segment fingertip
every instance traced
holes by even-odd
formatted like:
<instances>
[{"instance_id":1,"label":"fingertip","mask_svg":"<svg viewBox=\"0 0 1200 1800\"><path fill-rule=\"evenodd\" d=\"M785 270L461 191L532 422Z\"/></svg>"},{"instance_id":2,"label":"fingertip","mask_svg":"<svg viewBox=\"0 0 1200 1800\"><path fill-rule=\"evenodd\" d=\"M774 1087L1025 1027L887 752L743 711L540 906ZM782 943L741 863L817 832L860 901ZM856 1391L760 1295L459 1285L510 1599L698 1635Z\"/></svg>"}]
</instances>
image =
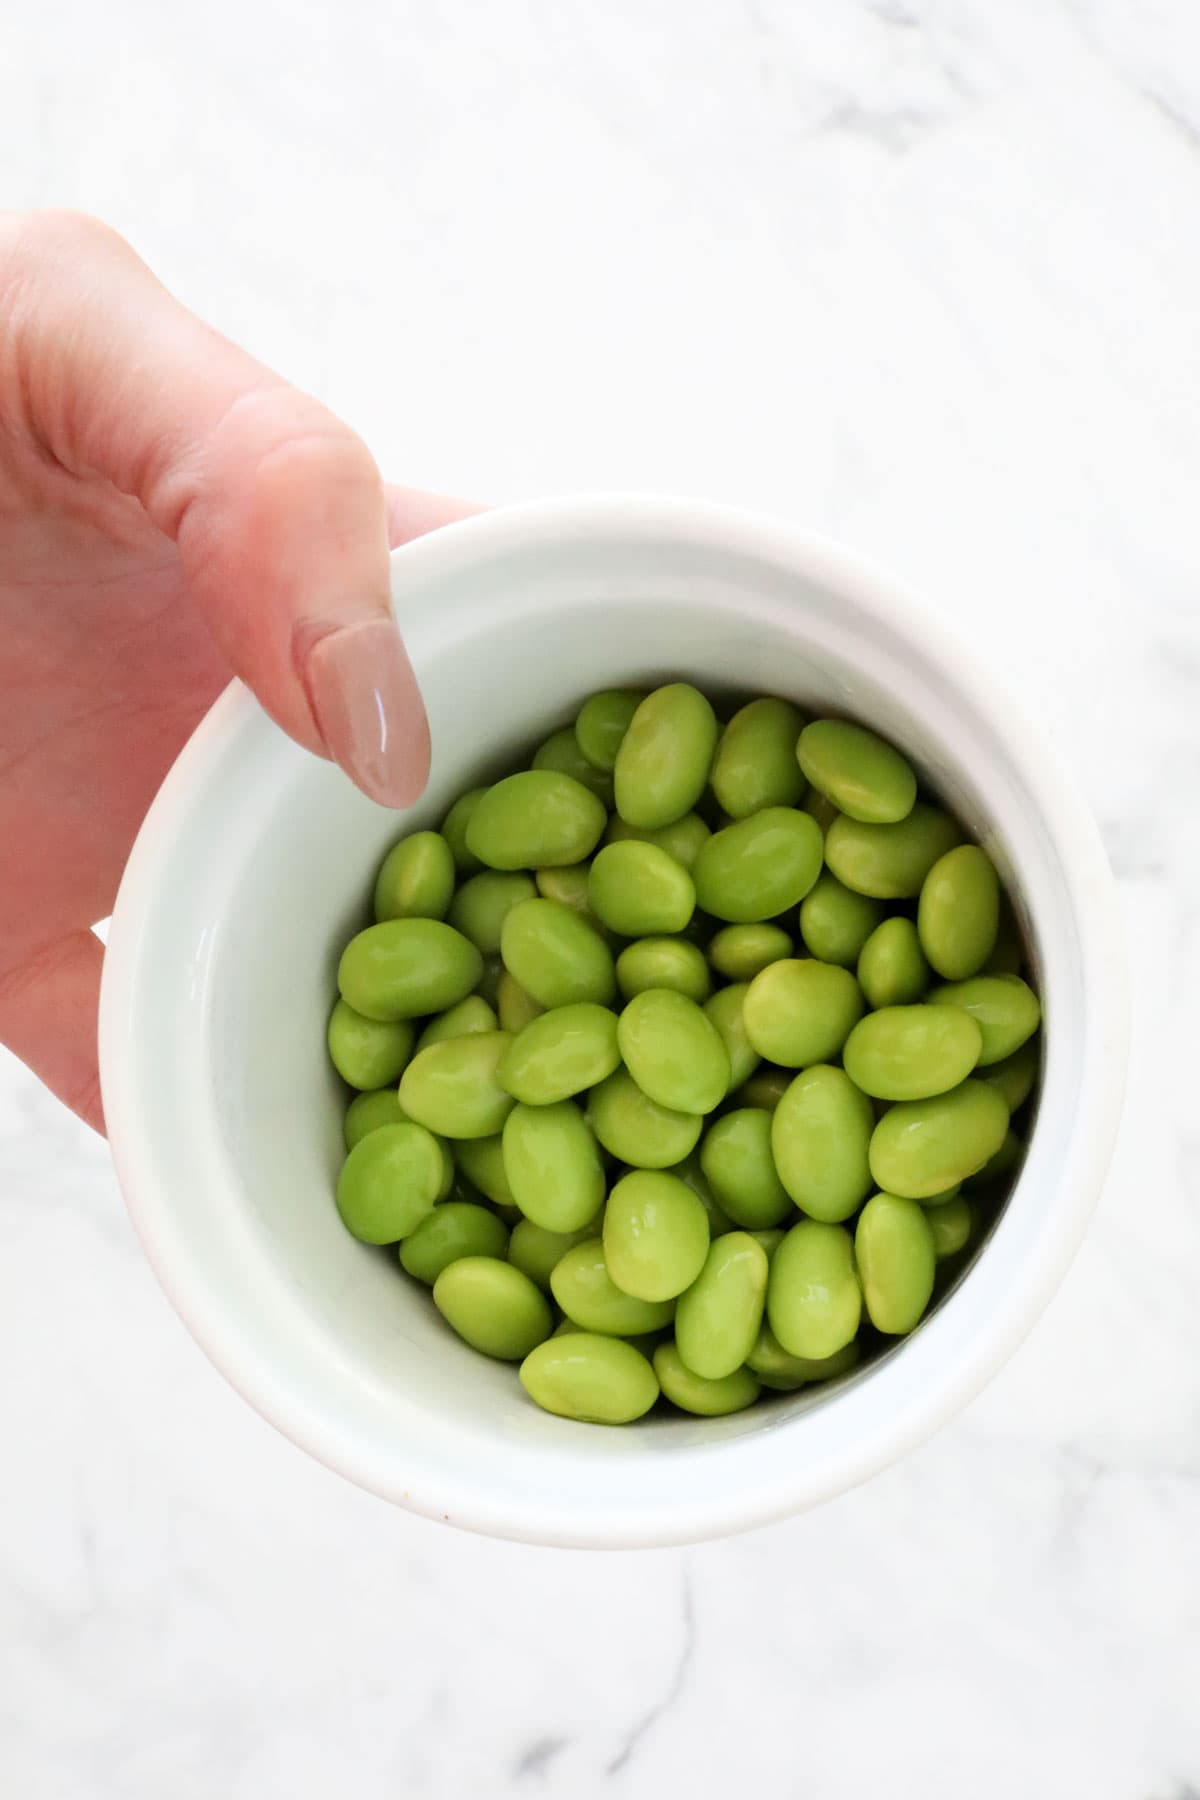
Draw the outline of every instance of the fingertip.
<instances>
[{"instance_id":1,"label":"fingertip","mask_svg":"<svg viewBox=\"0 0 1200 1800\"><path fill-rule=\"evenodd\" d=\"M398 629L391 619L377 618L332 628L317 636L310 622L297 632L295 649L299 673L320 734L331 756L364 793L380 804L401 810L413 804L425 789L430 767L430 730L418 684Z\"/></svg>"}]
</instances>

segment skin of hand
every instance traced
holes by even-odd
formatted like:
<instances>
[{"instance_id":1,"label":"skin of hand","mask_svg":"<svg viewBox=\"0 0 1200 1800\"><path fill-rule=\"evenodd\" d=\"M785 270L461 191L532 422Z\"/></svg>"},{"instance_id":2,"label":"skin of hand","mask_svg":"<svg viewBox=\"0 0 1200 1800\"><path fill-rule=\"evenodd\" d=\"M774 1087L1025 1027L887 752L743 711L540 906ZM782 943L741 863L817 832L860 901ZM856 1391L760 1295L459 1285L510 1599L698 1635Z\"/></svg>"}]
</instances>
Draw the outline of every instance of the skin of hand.
<instances>
[{"instance_id":1,"label":"skin of hand","mask_svg":"<svg viewBox=\"0 0 1200 1800\"><path fill-rule=\"evenodd\" d=\"M110 913L123 866L148 805L184 741L233 674L243 678L275 721L305 748L336 761L363 790L385 805L406 806L423 790L430 760L426 716L390 605L388 548L473 510L426 494L386 488L364 442L320 405L234 347L175 301L116 232L81 214L0 214L0 837L6 878L0 884L0 1039L88 1124L103 1130L95 1040L102 946L89 927Z\"/></svg>"}]
</instances>

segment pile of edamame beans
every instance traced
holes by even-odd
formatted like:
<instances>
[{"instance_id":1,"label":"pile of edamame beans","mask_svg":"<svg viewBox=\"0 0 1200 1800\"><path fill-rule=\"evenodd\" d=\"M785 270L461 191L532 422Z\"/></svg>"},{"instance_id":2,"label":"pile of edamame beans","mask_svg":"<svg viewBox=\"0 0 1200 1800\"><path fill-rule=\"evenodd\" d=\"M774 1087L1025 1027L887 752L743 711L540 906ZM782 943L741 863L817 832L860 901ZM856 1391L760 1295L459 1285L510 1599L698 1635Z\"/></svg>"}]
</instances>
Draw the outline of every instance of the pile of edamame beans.
<instances>
[{"instance_id":1,"label":"pile of edamame beans","mask_svg":"<svg viewBox=\"0 0 1200 1800\"><path fill-rule=\"evenodd\" d=\"M990 858L919 785L905 757L861 723L805 717L783 698L756 698L721 721L708 698L688 683L598 693L515 774L461 795L440 826L402 838L377 872L373 922L345 946L327 1041L334 1065L352 1089L337 1202L345 1226L363 1242L391 1246L455 1332L481 1354L515 1363L531 1400L567 1418L615 1425L641 1418L661 1396L685 1413L717 1416L846 1372L864 1352L914 1329L1004 1196L1022 1153L1019 1116L1037 1081L1040 1002L1022 973L1022 944Z\"/></svg>"}]
</instances>

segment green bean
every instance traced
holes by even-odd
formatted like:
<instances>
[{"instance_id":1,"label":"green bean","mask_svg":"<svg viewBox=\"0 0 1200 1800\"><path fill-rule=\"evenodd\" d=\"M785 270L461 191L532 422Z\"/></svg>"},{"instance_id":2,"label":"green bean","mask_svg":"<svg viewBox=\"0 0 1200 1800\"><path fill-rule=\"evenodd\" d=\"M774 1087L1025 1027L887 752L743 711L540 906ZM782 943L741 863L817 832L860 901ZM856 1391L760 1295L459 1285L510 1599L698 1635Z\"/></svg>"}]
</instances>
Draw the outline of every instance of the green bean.
<instances>
[{"instance_id":1,"label":"green bean","mask_svg":"<svg viewBox=\"0 0 1200 1800\"><path fill-rule=\"evenodd\" d=\"M813 956L827 962L854 968L866 942L882 919L882 903L845 887L826 869L800 905L799 922L804 943Z\"/></svg>"},{"instance_id":2,"label":"green bean","mask_svg":"<svg viewBox=\"0 0 1200 1800\"><path fill-rule=\"evenodd\" d=\"M576 1231L594 1217L604 1200L605 1175L594 1135L581 1109L570 1099L549 1106L515 1106L504 1123L502 1141L505 1170L512 1193L523 1214L548 1230L559 1232Z\"/></svg>"},{"instance_id":3,"label":"green bean","mask_svg":"<svg viewBox=\"0 0 1200 1800\"><path fill-rule=\"evenodd\" d=\"M418 1052L433 1043L447 1041L453 1038L498 1030L498 1023L495 1012L482 996L473 994L430 1021L417 1039L416 1048Z\"/></svg>"},{"instance_id":4,"label":"green bean","mask_svg":"<svg viewBox=\"0 0 1200 1800\"><path fill-rule=\"evenodd\" d=\"M702 1116L663 1107L646 1095L626 1069L620 1068L590 1092L589 1117L600 1144L618 1160L639 1168L667 1168L683 1160L695 1147L703 1126Z\"/></svg>"},{"instance_id":5,"label":"green bean","mask_svg":"<svg viewBox=\"0 0 1200 1800\"><path fill-rule=\"evenodd\" d=\"M381 1126L362 1138L346 1157L337 1184L337 1207L347 1229L364 1243L389 1244L406 1237L435 1206L446 1182L449 1160L444 1147L433 1133L418 1124L408 1122Z\"/></svg>"},{"instance_id":6,"label":"green bean","mask_svg":"<svg viewBox=\"0 0 1200 1800\"><path fill-rule=\"evenodd\" d=\"M449 842L439 833L427 830L415 833L397 843L386 856L377 875L373 898L374 915L377 922L404 917L444 918L454 890L455 865Z\"/></svg>"},{"instance_id":7,"label":"green bean","mask_svg":"<svg viewBox=\"0 0 1200 1800\"><path fill-rule=\"evenodd\" d=\"M411 1022L406 1019L384 1022L365 1017L339 998L330 1017L327 1032L327 1044L330 1058L338 1072L350 1086L360 1089L374 1089L395 1083L412 1054L415 1032Z\"/></svg>"},{"instance_id":8,"label":"green bean","mask_svg":"<svg viewBox=\"0 0 1200 1800\"><path fill-rule=\"evenodd\" d=\"M868 1154L874 1182L886 1192L915 1199L937 1194L982 1168L1004 1141L1009 1112L998 1089L970 1078L948 1093L929 1099L895 1104L875 1126Z\"/></svg>"},{"instance_id":9,"label":"green bean","mask_svg":"<svg viewBox=\"0 0 1200 1800\"><path fill-rule=\"evenodd\" d=\"M433 1301L448 1323L472 1348L501 1361L523 1361L535 1347L551 1335L554 1317L544 1296L533 1282L514 1266L498 1258L476 1255L461 1258L448 1265L433 1283Z\"/></svg>"},{"instance_id":10,"label":"green bean","mask_svg":"<svg viewBox=\"0 0 1200 1800\"><path fill-rule=\"evenodd\" d=\"M688 871L662 848L645 842L628 841L610 844L599 851L592 864L587 891L591 910L606 927L630 938L680 931L686 927L695 908L695 889Z\"/></svg>"},{"instance_id":11,"label":"green bean","mask_svg":"<svg viewBox=\"0 0 1200 1800\"><path fill-rule=\"evenodd\" d=\"M751 1078L760 1061L758 1053L751 1044L746 1032L744 1018L744 1003L749 984L741 983L718 989L704 1004L705 1015L717 1030L724 1044L730 1065L729 1091L739 1088Z\"/></svg>"},{"instance_id":12,"label":"green bean","mask_svg":"<svg viewBox=\"0 0 1200 1800\"><path fill-rule=\"evenodd\" d=\"M791 959L771 964L752 980L742 1008L746 1031L752 1045L765 1059L787 1067L802 1067L827 1061L837 1055L863 1011L863 997L854 976L844 969L812 959Z\"/></svg>"},{"instance_id":13,"label":"green bean","mask_svg":"<svg viewBox=\"0 0 1200 1800\"><path fill-rule=\"evenodd\" d=\"M630 825L618 816L611 818L604 840L605 844L628 841L651 843L664 850L691 873L701 845L711 836L709 825L695 812L687 812L682 818L656 830L640 830Z\"/></svg>"},{"instance_id":14,"label":"green bean","mask_svg":"<svg viewBox=\"0 0 1200 1800\"><path fill-rule=\"evenodd\" d=\"M617 1016L609 1009L591 1003L576 1003L542 1013L513 1040L497 1072L501 1082L519 1101L531 1106L546 1106L569 1098L601 1082L619 1066Z\"/></svg>"},{"instance_id":15,"label":"green bean","mask_svg":"<svg viewBox=\"0 0 1200 1800\"><path fill-rule=\"evenodd\" d=\"M945 1205L927 1211L926 1216L933 1240L936 1258L940 1261L957 1254L967 1246L973 1234L975 1221L973 1208L969 1199L958 1198Z\"/></svg>"},{"instance_id":16,"label":"green bean","mask_svg":"<svg viewBox=\"0 0 1200 1800\"><path fill-rule=\"evenodd\" d=\"M820 872L822 848L819 828L807 813L788 807L769 807L716 832L700 846L693 869L697 905L712 916L731 923L752 923L773 919L799 903L815 883Z\"/></svg>"},{"instance_id":17,"label":"green bean","mask_svg":"<svg viewBox=\"0 0 1200 1800\"><path fill-rule=\"evenodd\" d=\"M565 1313L584 1331L622 1337L656 1330L669 1323L675 1312L674 1300L650 1301L626 1294L614 1282L608 1270L602 1241L599 1237L577 1244L560 1259L551 1274L551 1287L554 1298Z\"/></svg>"},{"instance_id":18,"label":"green bean","mask_svg":"<svg viewBox=\"0 0 1200 1800\"><path fill-rule=\"evenodd\" d=\"M615 1425L631 1422L649 1411L659 1396L658 1382L650 1362L633 1346L618 1339L577 1332L552 1338L532 1351L521 1366L520 1379L531 1399L545 1410L559 1416L590 1423Z\"/></svg>"},{"instance_id":19,"label":"green bean","mask_svg":"<svg viewBox=\"0 0 1200 1800\"><path fill-rule=\"evenodd\" d=\"M843 1062L847 1074L865 1094L892 1101L917 1100L948 1091L966 1078L977 1064L983 1037L973 1017L953 1006L916 1005L883 1008L867 1015L854 1027L844 1045Z\"/></svg>"},{"instance_id":20,"label":"green bean","mask_svg":"<svg viewBox=\"0 0 1200 1800\"><path fill-rule=\"evenodd\" d=\"M796 762L796 743L805 722L796 707L785 700L763 697L739 709L720 736L711 771L711 786L719 803L731 819L740 819L770 806L796 806L807 786Z\"/></svg>"},{"instance_id":21,"label":"green bean","mask_svg":"<svg viewBox=\"0 0 1200 1800\"><path fill-rule=\"evenodd\" d=\"M714 935L708 947L708 959L717 971L733 982L747 982L771 963L792 956L793 944L787 932L775 924L760 922L725 926Z\"/></svg>"},{"instance_id":22,"label":"green bean","mask_svg":"<svg viewBox=\"0 0 1200 1800\"><path fill-rule=\"evenodd\" d=\"M979 1078L996 1087L1002 1094L1011 1113L1015 1113L1028 1097L1036 1081L1040 1059L1037 1044L1031 1039L1009 1056L981 1071Z\"/></svg>"},{"instance_id":23,"label":"green bean","mask_svg":"<svg viewBox=\"0 0 1200 1800\"><path fill-rule=\"evenodd\" d=\"M771 1148L772 1114L764 1109L741 1108L725 1114L711 1124L700 1144L700 1164L722 1209L735 1224L748 1230L774 1227L792 1211L791 1200L776 1171Z\"/></svg>"},{"instance_id":24,"label":"green bean","mask_svg":"<svg viewBox=\"0 0 1200 1800\"><path fill-rule=\"evenodd\" d=\"M442 1011L456 1004L476 987L484 966L478 949L444 921L409 918L372 925L354 936L342 954L337 975L341 997L357 1012L372 1020L391 1021Z\"/></svg>"},{"instance_id":25,"label":"green bean","mask_svg":"<svg viewBox=\"0 0 1200 1800\"><path fill-rule=\"evenodd\" d=\"M875 1009L914 1003L924 994L931 980L931 972L921 949L916 924L906 917L894 916L884 920L871 934L862 948L857 965L857 977L869 1006Z\"/></svg>"},{"instance_id":26,"label":"green bean","mask_svg":"<svg viewBox=\"0 0 1200 1800\"><path fill-rule=\"evenodd\" d=\"M733 1231L713 1241L699 1276L678 1300L675 1317L675 1346L688 1371L709 1380L722 1380L743 1366L761 1325L769 1268L766 1252L747 1232Z\"/></svg>"},{"instance_id":27,"label":"green bean","mask_svg":"<svg viewBox=\"0 0 1200 1800\"><path fill-rule=\"evenodd\" d=\"M442 823L441 834L449 845L456 868L460 875L468 875L482 869L483 863L468 848L466 838L467 827L487 789L481 786L472 789L461 795L447 813Z\"/></svg>"},{"instance_id":28,"label":"green bean","mask_svg":"<svg viewBox=\"0 0 1200 1800\"><path fill-rule=\"evenodd\" d=\"M611 689L594 694L583 704L575 723L575 737L582 755L596 768L611 773L614 769L619 749L631 722L645 695L644 691L631 689Z\"/></svg>"},{"instance_id":29,"label":"green bean","mask_svg":"<svg viewBox=\"0 0 1200 1800\"><path fill-rule=\"evenodd\" d=\"M796 747L796 756L807 780L852 820L888 824L904 820L911 812L917 795L916 777L910 765L892 746L862 726L840 720L822 719L809 724L801 734Z\"/></svg>"},{"instance_id":30,"label":"green bean","mask_svg":"<svg viewBox=\"0 0 1200 1800\"><path fill-rule=\"evenodd\" d=\"M456 1165L468 1182L497 1206L515 1210L515 1201L504 1167L501 1133L498 1129L494 1135L475 1139L459 1139L453 1143L453 1154Z\"/></svg>"},{"instance_id":31,"label":"green bean","mask_svg":"<svg viewBox=\"0 0 1200 1800\"><path fill-rule=\"evenodd\" d=\"M459 1037L430 1045L415 1056L400 1080L400 1102L412 1119L445 1137L456 1139L485 1138L498 1133L514 1104L512 1096L498 1084L497 1068L511 1040L507 1033L496 1031Z\"/></svg>"},{"instance_id":32,"label":"green bean","mask_svg":"<svg viewBox=\"0 0 1200 1800\"><path fill-rule=\"evenodd\" d=\"M771 1065L760 1065L736 1091L733 1097L739 1105L762 1108L773 1113L795 1077L795 1070L778 1068Z\"/></svg>"},{"instance_id":33,"label":"green bean","mask_svg":"<svg viewBox=\"0 0 1200 1800\"><path fill-rule=\"evenodd\" d=\"M488 867L504 871L576 864L591 854L604 829L607 817L603 803L575 778L549 769L533 769L508 776L490 787L479 801L469 821L466 834L468 848Z\"/></svg>"},{"instance_id":34,"label":"green bean","mask_svg":"<svg viewBox=\"0 0 1200 1800\"><path fill-rule=\"evenodd\" d=\"M619 745L614 766L616 809L624 821L642 830L657 830L674 822L691 810L705 789L719 730L709 701L692 686L679 682L657 689L641 701Z\"/></svg>"},{"instance_id":35,"label":"green bean","mask_svg":"<svg viewBox=\"0 0 1200 1800\"><path fill-rule=\"evenodd\" d=\"M556 902L539 898L524 901L508 914L503 924L501 949L505 967L534 999L549 1009L584 1001L608 1006L615 997L616 985L613 957L606 943L581 915Z\"/></svg>"},{"instance_id":36,"label":"green bean","mask_svg":"<svg viewBox=\"0 0 1200 1800\"><path fill-rule=\"evenodd\" d=\"M566 775L579 782L599 798L607 809L613 805L613 784L611 774L597 768L585 757L578 744L574 727L568 727L555 732L539 748L532 758L533 770L552 770Z\"/></svg>"},{"instance_id":37,"label":"green bean","mask_svg":"<svg viewBox=\"0 0 1200 1800\"><path fill-rule=\"evenodd\" d=\"M588 897L589 863L581 863L536 870L535 879L537 891L543 897L566 905L598 925L589 908Z\"/></svg>"},{"instance_id":38,"label":"green bean","mask_svg":"<svg viewBox=\"0 0 1200 1800\"><path fill-rule=\"evenodd\" d=\"M934 970L946 980L958 981L979 973L995 947L998 933L1000 890L997 875L986 854L975 844L965 844L947 852L933 866L922 885L918 909L918 930L924 954Z\"/></svg>"},{"instance_id":39,"label":"green bean","mask_svg":"<svg viewBox=\"0 0 1200 1800\"><path fill-rule=\"evenodd\" d=\"M544 1013L545 1009L528 995L516 980L507 970L503 970L498 981L496 1002L500 1028L516 1036L523 1030L525 1026Z\"/></svg>"},{"instance_id":40,"label":"green bean","mask_svg":"<svg viewBox=\"0 0 1200 1800\"><path fill-rule=\"evenodd\" d=\"M810 1217L825 1223L839 1223L853 1214L871 1188L868 1152L875 1123L870 1103L841 1068L817 1064L796 1076L779 1102L772 1117L771 1144L774 1162L785 1192Z\"/></svg>"},{"instance_id":41,"label":"green bean","mask_svg":"<svg viewBox=\"0 0 1200 1800\"><path fill-rule=\"evenodd\" d=\"M895 824L863 823L843 814L833 822L825 838L824 855L829 868L844 885L859 893L881 899L916 897L932 865L961 839L961 831L955 820L941 810L917 801L906 818Z\"/></svg>"},{"instance_id":42,"label":"green bean","mask_svg":"<svg viewBox=\"0 0 1200 1800\"><path fill-rule=\"evenodd\" d=\"M445 1267L465 1256L504 1257L509 1246L509 1233L502 1221L488 1209L473 1203L450 1200L434 1207L400 1245L400 1262L406 1272L426 1285L432 1286Z\"/></svg>"},{"instance_id":43,"label":"green bean","mask_svg":"<svg viewBox=\"0 0 1200 1800\"><path fill-rule=\"evenodd\" d=\"M629 1001L618 1018L618 1042L624 1063L638 1086L657 1104L677 1112L697 1114L713 1111L728 1091L731 1073L730 1060L719 1031L696 1003L671 989L648 989Z\"/></svg>"},{"instance_id":44,"label":"green bean","mask_svg":"<svg viewBox=\"0 0 1200 1800\"><path fill-rule=\"evenodd\" d=\"M701 1166L698 1153L693 1151L689 1156L671 1168L670 1173L684 1182L696 1194L704 1208L708 1220L710 1240L733 1230L733 1224L718 1203Z\"/></svg>"},{"instance_id":45,"label":"green bean","mask_svg":"<svg viewBox=\"0 0 1200 1800\"><path fill-rule=\"evenodd\" d=\"M650 988L670 988L697 1003L705 1002L711 991L711 980L705 956L697 946L679 937L656 936L642 938L623 949L616 960L616 976L619 989L626 1000Z\"/></svg>"},{"instance_id":46,"label":"green bean","mask_svg":"<svg viewBox=\"0 0 1200 1800\"><path fill-rule=\"evenodd\" d=\"M347 1150L352 1149L364 1137L382 1125L406 1122L406 1115L400 1106L397 1089L390 1086L379 1090L359 1092L347 1107L344 1122L344 1136Z\"/></svg>"},{"instance_id":47,"label":"green bean","mask_svg":"<svg viewBox=\"0 0 1200 1800\"><path fill-rule=\"evenodd\" d=\"M754 1345L747 1358L747 1366L760 1377L763 1386L782 1391L793 1391L804 1385L829 1379L846 1372L857 1364L861 1355L857 1341L852 1341L829 1357L817 1359L794 1356L782 1347L765 1318Z\"/></svg>"},{"instance_id":48,"label":"green bean","mask_svg":"<svg viewBox=\"0 0 1200 1800\"><path fill-rule=\"evenodd\" d=\"M997 1180L1016 1171L1023 1160L1025 1146L1015 1132L1009 1128L999 1148L983 1167L964 1181L965 1191L970 1192L986 1187Z\"/></svg>"},{"instance_id":49,"label":"green bean","mask_svg":"<svg viewBox=\"0 0 1200 1800\"><path fill-rule=\"evenodd\" d=\"M714 1381L697 1375L687 1367L673 1343L664 1343L655 1348L652 1365L664 1397L682 1411L704 1417L724 1416L743 1410L757 1399L761 1384L754 1373L744 1367Z\"/></svg>"},{"instance_id":50,"label":"green bean","mask_svg":"<svg viewBox=\"0 0 1200 1800\"><path fill-rule=\"evenodd\" d=\"M933 1291L936 1257L933 1229L923 1209L915 1200L878 1192L864 1205L855 1230L855 1253L867 1313L876 1329L888 1335L903 1335L913 1330L925 1311Z\"/></svg>"},{"instance_id":51,"label":"green bean","mask_svg":"<svg viewBox=\"0 0 1200 1800\"><path fill-rule=\"evenodd\" d=\"M829 1358L849 1344L857 1334L861 1313L862 1295L855 1269L853 1243L848 1231L841 1225L805 1219L790 1229L771 1262L766 1311L772 1331L782 1347L796 1356L814 1359Z\"/></svg>"},{"instance_id":52,"label":"green bean","mask_svg":"<svg viewBox=\"0 0 1200 1800\"><path fill-rule=\"evenodd\" d=\"M525 1273L545 1292L550 1292L550 1278L553 1270L566 1252L577 1244L595 1238L600 1227L598 1218L591 1220L577 1231L562 1233L550 1231L528 1219L522 1218L514 1225L508 1245L508 1259Z\"/></svg>"},{"instance_id":53,"label":"green bean","mask_svg":"<svg viewBox=\"0 0 1200 1800\"><path fill-rule=\"evenodd\" d=\"M984 1068L1010 1057L1037 1031L1041 1016L1038 998L1026 982L1016 975L975 977L935 988L929 997L932 1004L963 1008L976 1022L982 1034L982 1047L978 1066Z\"/></svg>"},{"instance_id":54,"label":"green bean","mask_svg":"<svg viewBox=\"0 0 1200 1800\"><path fill-rule=\"evenodd\" d=\"M484 956L494 956L500 952L502 924L508 913L521 901L535 897L538 891L533 878L526 874L503 872L487 869L467 880L459 889L450 907L449 923L475 944Z\"/></svg>"},{"instance_id":55,"label":"green bean","mask_svg":"<svg viewBox=\"0 0 1200 1800\"><path fill-rule=\"evenodd\" d=\"M691 1285L703 1267L710 1240L708 1220L702 1202L686 1183L671 1173L635 1169L614 1184L605 1207L602 1236L607 1271L615 1284L625 1293L649 1302L673 1299Z\"/></svg>"}]
</instances>

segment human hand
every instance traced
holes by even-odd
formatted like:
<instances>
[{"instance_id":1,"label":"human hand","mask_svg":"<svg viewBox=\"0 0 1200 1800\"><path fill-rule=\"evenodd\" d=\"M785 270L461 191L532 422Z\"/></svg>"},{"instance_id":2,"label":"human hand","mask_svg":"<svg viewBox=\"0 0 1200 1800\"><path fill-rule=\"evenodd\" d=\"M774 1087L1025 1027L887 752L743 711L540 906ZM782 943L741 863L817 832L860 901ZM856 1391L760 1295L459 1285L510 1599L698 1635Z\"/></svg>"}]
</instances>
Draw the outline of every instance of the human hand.
<instances>
[{"instance_id":1,"label":"human hand","mask_svg":"<svg viewBox=\"0 0 1200 1800\"><path fill-rule=\"evenodd\" d=\"M95 220L69 214L0 215L0 834L7 874L0 892L0 1038L87 1122L102 1130L95 1039L102 947L89 927L110 912L121 873L145 811L179 748L233 673L243 678L273 718L302 746L335 760L373 798L396 807L413 801L425 784L430 750L424 710L389 604L388 548L470 510L431 496L385 487L366 445L332 415L205 326L172 298L122 239Z\"/></svg>"}]
</instances>

